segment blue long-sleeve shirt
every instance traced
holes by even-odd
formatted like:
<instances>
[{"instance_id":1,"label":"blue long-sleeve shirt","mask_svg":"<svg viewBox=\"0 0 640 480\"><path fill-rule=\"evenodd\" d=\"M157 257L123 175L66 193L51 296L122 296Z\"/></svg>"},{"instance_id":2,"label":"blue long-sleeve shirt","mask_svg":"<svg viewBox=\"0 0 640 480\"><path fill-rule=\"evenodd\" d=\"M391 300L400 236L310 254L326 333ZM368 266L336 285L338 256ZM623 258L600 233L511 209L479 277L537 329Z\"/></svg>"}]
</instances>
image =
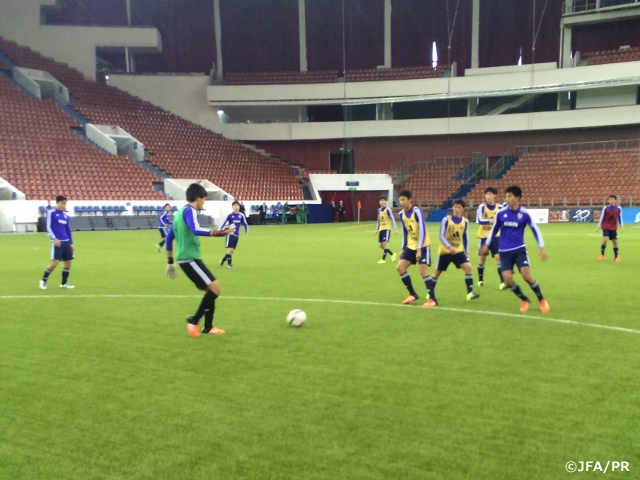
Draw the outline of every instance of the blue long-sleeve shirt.
<instances>
[{"instance_id":1,"label":"blue long-sleeve shirt","mask_svg":"<svg viewBox=\"0 0 640 480\"><path fill-rule=\"evenodd\" d=\"M198 220L198 213L196 209L189 204L183 211L183 219L193 234L199 236L211 236L211 230L201 227ZM165 242L165 247L167 251L173 251L174 231L173 233L173 226L168 233Z\"/></svg>"},{"instance_id":2,"label":"blue long-sleeve shirt","mask_svg":"<svg viewBox=\"0 0 640 480\"><path fill-rule=\"evenodd\" d=\"M518 249L525 246L524 233L527 224L532 231L539 248L544 248L544 243L542 235L537 225L531 216L525 208L520 206L515 210L510 209L507 205L498 212L495 218L495 222L491 231L485 242L488 246L499 231L500 232L499 251L504 252Z\"/></svg>"},{"instance_id":3,"label":"blue long-sleeve shirt","mask_svg":"<svg viewBox=\"0 0 640 480\"><path fill-rule=\"evenodd\" d=\"M73 244L69 217L64 211L56 209L47 210L46 225L47 231L51 240L58 240L62 242L68 241Z\"/></svg>"},{"instance_id":4,"label":"blue long-sleeve shirt","mask_svg":"<svg viewBox=\"0 0 640 480\"><path fill-rule=\"evenodd\" d=\"M172 223L170 217L170 213L165 211L158 217L159 223L159 228L164 228Z\"/></svg>"},{"instance_id":5,"label":"blue long-sleeve shirt","mask_svg":"<svg viewBox=\"0 0 640 480\"><path fill-rule=\"evenodd\" d=\"M249 233L249 227L245 215L241 213L233 213L233 212L228 215L223 223L220 228L223 229L228 225L234 224L236 228L234 233L231 235L239 236L240 225L244 225L245 233Z\"/></svg>"}]
</instances>

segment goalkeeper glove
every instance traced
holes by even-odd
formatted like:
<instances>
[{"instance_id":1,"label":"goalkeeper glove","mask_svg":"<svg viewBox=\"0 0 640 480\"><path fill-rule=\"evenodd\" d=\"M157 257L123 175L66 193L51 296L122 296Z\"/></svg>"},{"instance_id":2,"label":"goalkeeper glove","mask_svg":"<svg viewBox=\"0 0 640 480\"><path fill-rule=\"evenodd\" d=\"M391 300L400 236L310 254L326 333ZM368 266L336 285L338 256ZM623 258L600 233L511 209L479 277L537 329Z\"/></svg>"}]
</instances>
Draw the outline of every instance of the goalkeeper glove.
<instances>
[{"instance_id":1,"label":"goalkeeper glove","mask_svg":"<svg viewBox=\"0 0 640 480\"><path fill-rule=\"evenodd\" d=\"M178 274L178 272L176 266L173 262L173 258L170 258L168 264L166 268L166 276L172 280L177 278Z\"/></svg>"}]
</instances>

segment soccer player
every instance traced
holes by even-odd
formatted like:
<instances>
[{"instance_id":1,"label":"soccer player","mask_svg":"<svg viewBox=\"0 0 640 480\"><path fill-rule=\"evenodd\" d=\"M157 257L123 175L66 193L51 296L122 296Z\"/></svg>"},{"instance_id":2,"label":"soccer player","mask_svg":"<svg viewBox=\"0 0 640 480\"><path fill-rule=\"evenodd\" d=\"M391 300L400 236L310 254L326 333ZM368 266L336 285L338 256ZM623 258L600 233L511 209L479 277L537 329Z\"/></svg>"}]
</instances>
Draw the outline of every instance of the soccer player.
<instances>
[{"instance_id":1,"label":"soccer player","mask_svg":"<svg viewBox=\"0 0 640 480\"><path fill-rule=\"evenodd\" d=\"M527 225L532 231L539 248L539 255L544 262L548 258L541 232L533 219L526 209L519 204L522 197L522 189L516 185L508 187L505 191L506 206L500 209L490 233L481 250L486 255L489 250L489 246L498 233L501 233L499 243L503 279L506 284L521 301L520 312L528 311L530 301L513 278L513 268L516 264L523 279L528 283L538 299L541 313L547 313L550 309L549 304L544 298L539 285L530 273L530 265L524 238L524 231Z\"/></svg>"},{"instance_id":2,"label":"soccer player","mask_svg":"<svg viewBox=\"0 0 640 480\"><path fill-rule=\"evenodd\" d=\"M76 288L68 283L68 280L75 249L72 238L69 216L65 213L67 202L67 198L61 195L55 197L56 208L47 210L46 226L51 242L51 262L46 268L43 277L40 281L39 285L41 290L46 290L49 276L62 260L63 263L62 282L59 288L71 289Z\"/></svg>"},{"instance_id":3,"label":"soccer player","mask_svg":"<svg viewBox=\"0 0 640 480\"><path fill-rule=\"evenodd\" d=\"M228 268L234 268L232 264L232 256L237 246L239 238L240 229L240 225L244 225L245 233L249 235L249 227L245 215L240 212L240 205L236 200L232 204L233 212L228 215L221 227L222 230L227 225L234 225L235 229L234 233L228 236L226 242L227 253L220 262L220 267L223 267L225 262L228 262Z\"/></svg>"},{"instance_id":4,"label":"soccer player","mask_svg":"<svg viewBox=\"0 0 640 480\"><path fill-rule=\"evenodd\" d=\"M474 300L479 298L479 295L473 292L473 283L472 266L468 257L468 220L463 216L466 205L463 200L455 200L452 210L452 215L447 215L441 222L439 249L439 254L434 274L430 280L426 282L429 293L429 300L422 306L429 307L436 307L438 304L435 294L436 283L441 273L447 270L448 266L452 263L458 268L461 268L465 274L465 283L467 291L467 300Z\"/></svg>"},{"instance_id":5,"label":"soccer player","mask_svg":"<svg viewBox=\"0 0 640 480\"><path fill-rule=\"evenodd\" d=\"M378 239L381 249L383 249L383 254L382 259L377 262L378 264L382 264L386 263L386 258L387 254L391 255L391 261L395 263L397 256L388 248L391 232L391 226L397 235L398 232L395 219L390 208L388 208L386 204L387 200L385 196L379 196L379 203L377 227L375 233L378 234Z\"/></svg>"},{"instance_id":6,"label":"soccer player","mask_svg":"<svg viewBox=\"0 0 640 480\"><path fill-rule=\"evenodd\" d=\"M171 227L171 219L170 217L171 207L168 203L164 205L164 210L162 214L158 218L159 222L159 226L158 228L161 235L162 239L156 246L157 248L157 252L160 252L165 243L165 240L167 233Z\"/></svg>"},{"instance_id":7,"label":"soccer player","mask_svg":"<svg viewBox=\"0 0 640 480\"><path fill-rule=\"evenodd\" d=\"M414 290L411 279L407 271L409 266L419 264L419 270L425 284L432 279L428 274L428 268L431 264L430 245L430 240L427 232L425 220L422 212L419 207L412 206L411 199L412 195L409 190L404 190L399 193L399 201L402 208L399 217L403 227L403 245L399 260L396 268L401 280L407 289L409 294L402 303L409 304L419 299L419 295Z\"/></svg>"},{"instance_id":8,"label":"soccer player","mask_svg":"<svg viewBox=\"0 0 640 480\"><path fill-rule=\"evenodd\" d=\"M183 207L177 212L171 229L166 238L166 247L168 262L166 272L168 277L174 279L178 276L174 261L177 261L180 267L197 288L206 292L194 316L187 316L187 332L192 337L197 337L201 334L198 328L200 319L204 316L204 327L201 333L221 335L226 331L213 326L216 299L220 296L220 284L202 261L200 247L200 236L210 236L219 237L229 235L235 231L235 226L231 225L229 229L214 231L200 227L198 220L198 211L203 209L206 200L207 192L202 185L194 183L187 188L186 195L188 204ZM173 253L173 241L177 241L175 259Z\"/></svg>"},{"instance_id":9,"label":"soccer player","mask_svg":"<svg viewBox=\"0 0 640 480\"><path fill-rule=\"evenodd\" d=\"M602 238L601 253L599 259L602 262L605 258L605 252L608 240L609 242L610 239L613 244L614 257L616 262L620 262L617 235L617 228L619 223L621 231L624 231L624 226L622 216L622 209L617 204L617 197L611 194L608 200L609 205L604 207L603 208L600 220L596 232L600 229L602 229L603 239Z\"/></svg>"},{"instance_id":10,"label":"soccer player","mask_svg":"<svg viewBox=\"0 0 640 480\"><path fill-rule=\"evenodd\" d=\"M497 189L493 187L487 187L484 194L485 198L485 202L481 203L477 209L476 222L479 225L477 235L479 242L479 260L477 269L478 273L478 287L484 287L484 272L487 255L482 255L480 252L483 245L490 232L495 221L495 216L502 205L496 204L495 200L498 193ZM500 284L499 289L503 290L507 288L502 278L499 250L499 235L492 240L492 242L489 246L489 251L496 261L498 274L500 279Z\"/></svg>"}]
</instances>

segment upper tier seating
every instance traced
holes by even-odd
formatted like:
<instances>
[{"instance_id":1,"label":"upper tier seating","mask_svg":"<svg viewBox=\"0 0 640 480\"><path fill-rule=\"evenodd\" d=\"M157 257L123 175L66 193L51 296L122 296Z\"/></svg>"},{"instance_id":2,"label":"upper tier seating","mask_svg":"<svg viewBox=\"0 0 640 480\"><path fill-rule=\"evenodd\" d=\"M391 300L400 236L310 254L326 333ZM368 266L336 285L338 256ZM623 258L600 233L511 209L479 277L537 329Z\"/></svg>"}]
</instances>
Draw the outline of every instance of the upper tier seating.
<instances>
[{"instance_id":1,"label":"upper tier seating","mask_svg":"<svg viewBox=\"0 0 640 480\"><path fill-rule=\"evenodd\" d=\"M326 83L335 83L339 73L335 71L316 71L314 72L269 72L247 73L226 73L224 83L228 85L258 85L281 84L303 84Z\"/></svg>"},{"instance_id":2,"label":"upper tier seating","mask_svg":"<svg viewBox=\"0 0 640 480\"><path fill-rule=\"evenodd\" d=\"M224 83L227 85L262 85L295 84L335 83L341 75L335 71L316 71L314 72L268 72L246 73L226 73ZM445 69L442 65L435 68L429 66L348 70L344 77L347 82L384 81L417 79L442 77Z\"/></svg>"},{"instance_id":3,"label":"upper tier seating","mask_svg":"<svg viewBox=\"0 0 640 480\"><path fill-rule=\"evenodd\" d=\"M489 186L497 187L501 199L505 188L515 184L522 188L525 203L549 205L563 205L566 197L567 205L578 205L578 198L582 204L593 202L599 204L610 194L640 198L640 150L636 148L621 148L619 149L579 150L552 152L523 153L519 161L508 171L504 178L497 180L482 180L470 193L468 198L473 198L475 205L482 201L484 189Z\"/></svg>"},{"instance_id":4,"label":"upper tier seating","mask_svg":"<svg viewBox=\"0 0 640 480\"><path fill-rule=\"evenodd\" d=\"M144 144L146 149L151 155L146 161L175 178L207 179L235 197L251 200L302 200L302 190L295 177L294 170L291 166L268 158L234 142L110 86L86 80L80 73L66 65L45 57L31 50L0 38L0 49L18 65L47 71L67 87L74 100L73 107L93 123L120 126Z\"/></svg>"},{"instance_id":5,"label":"upper tier seating","mask_svg":"<svg viewBox=\"0 0 640 480\"><path fill-rule=\"evenodd\" d=\"M640 61L640 47L634 47L632 48L625 48L617 50L597 51L598 52L585 53L584 56L588 59L587 66L623 62Z\"/></svg>"}]
</instances>

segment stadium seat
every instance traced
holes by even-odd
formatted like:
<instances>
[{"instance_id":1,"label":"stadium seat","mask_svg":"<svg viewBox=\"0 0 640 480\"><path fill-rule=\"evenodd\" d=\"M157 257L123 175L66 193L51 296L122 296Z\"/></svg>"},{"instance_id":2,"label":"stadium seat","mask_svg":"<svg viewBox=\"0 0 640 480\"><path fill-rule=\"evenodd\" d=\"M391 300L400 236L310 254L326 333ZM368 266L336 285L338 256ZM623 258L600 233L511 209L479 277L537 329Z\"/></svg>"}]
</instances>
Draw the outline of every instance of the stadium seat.
<instances>
[{"instance_id":1,"label":"stadium seat","mask_svg":"<svg viewBox=\"0 0 640 480\"><path fill-rule=\"evenodd\" d=\"M176 178L201 178L209 180L235 197L273 200L287 198L302 200L302 191L291 165L265 156L110 86L86 80L80 72L10 41L0 38L0 49L20 66L47 71L67 87L75 100L73 108L92 122L108 125L118 125L144 143L147 151L154 155L147 157L148 163ZM28 199L51 198L58 190L75 199L115 200L125 198L147 200L161 200L167 197L152 188L158 178L125 156L112 154L106 160L105 155L69 129L79 126L76 121L48 100L29 98L4 76L0 75L0 154L0 169L10 171L6 179L26 193ZM52 169L60 174L54 178L43 173ZM9 133L14 140L4 142ZM320 79L315 73L309 78ZM24 176L17 168L24 168Z\"/></svg>"}]
</instances>

